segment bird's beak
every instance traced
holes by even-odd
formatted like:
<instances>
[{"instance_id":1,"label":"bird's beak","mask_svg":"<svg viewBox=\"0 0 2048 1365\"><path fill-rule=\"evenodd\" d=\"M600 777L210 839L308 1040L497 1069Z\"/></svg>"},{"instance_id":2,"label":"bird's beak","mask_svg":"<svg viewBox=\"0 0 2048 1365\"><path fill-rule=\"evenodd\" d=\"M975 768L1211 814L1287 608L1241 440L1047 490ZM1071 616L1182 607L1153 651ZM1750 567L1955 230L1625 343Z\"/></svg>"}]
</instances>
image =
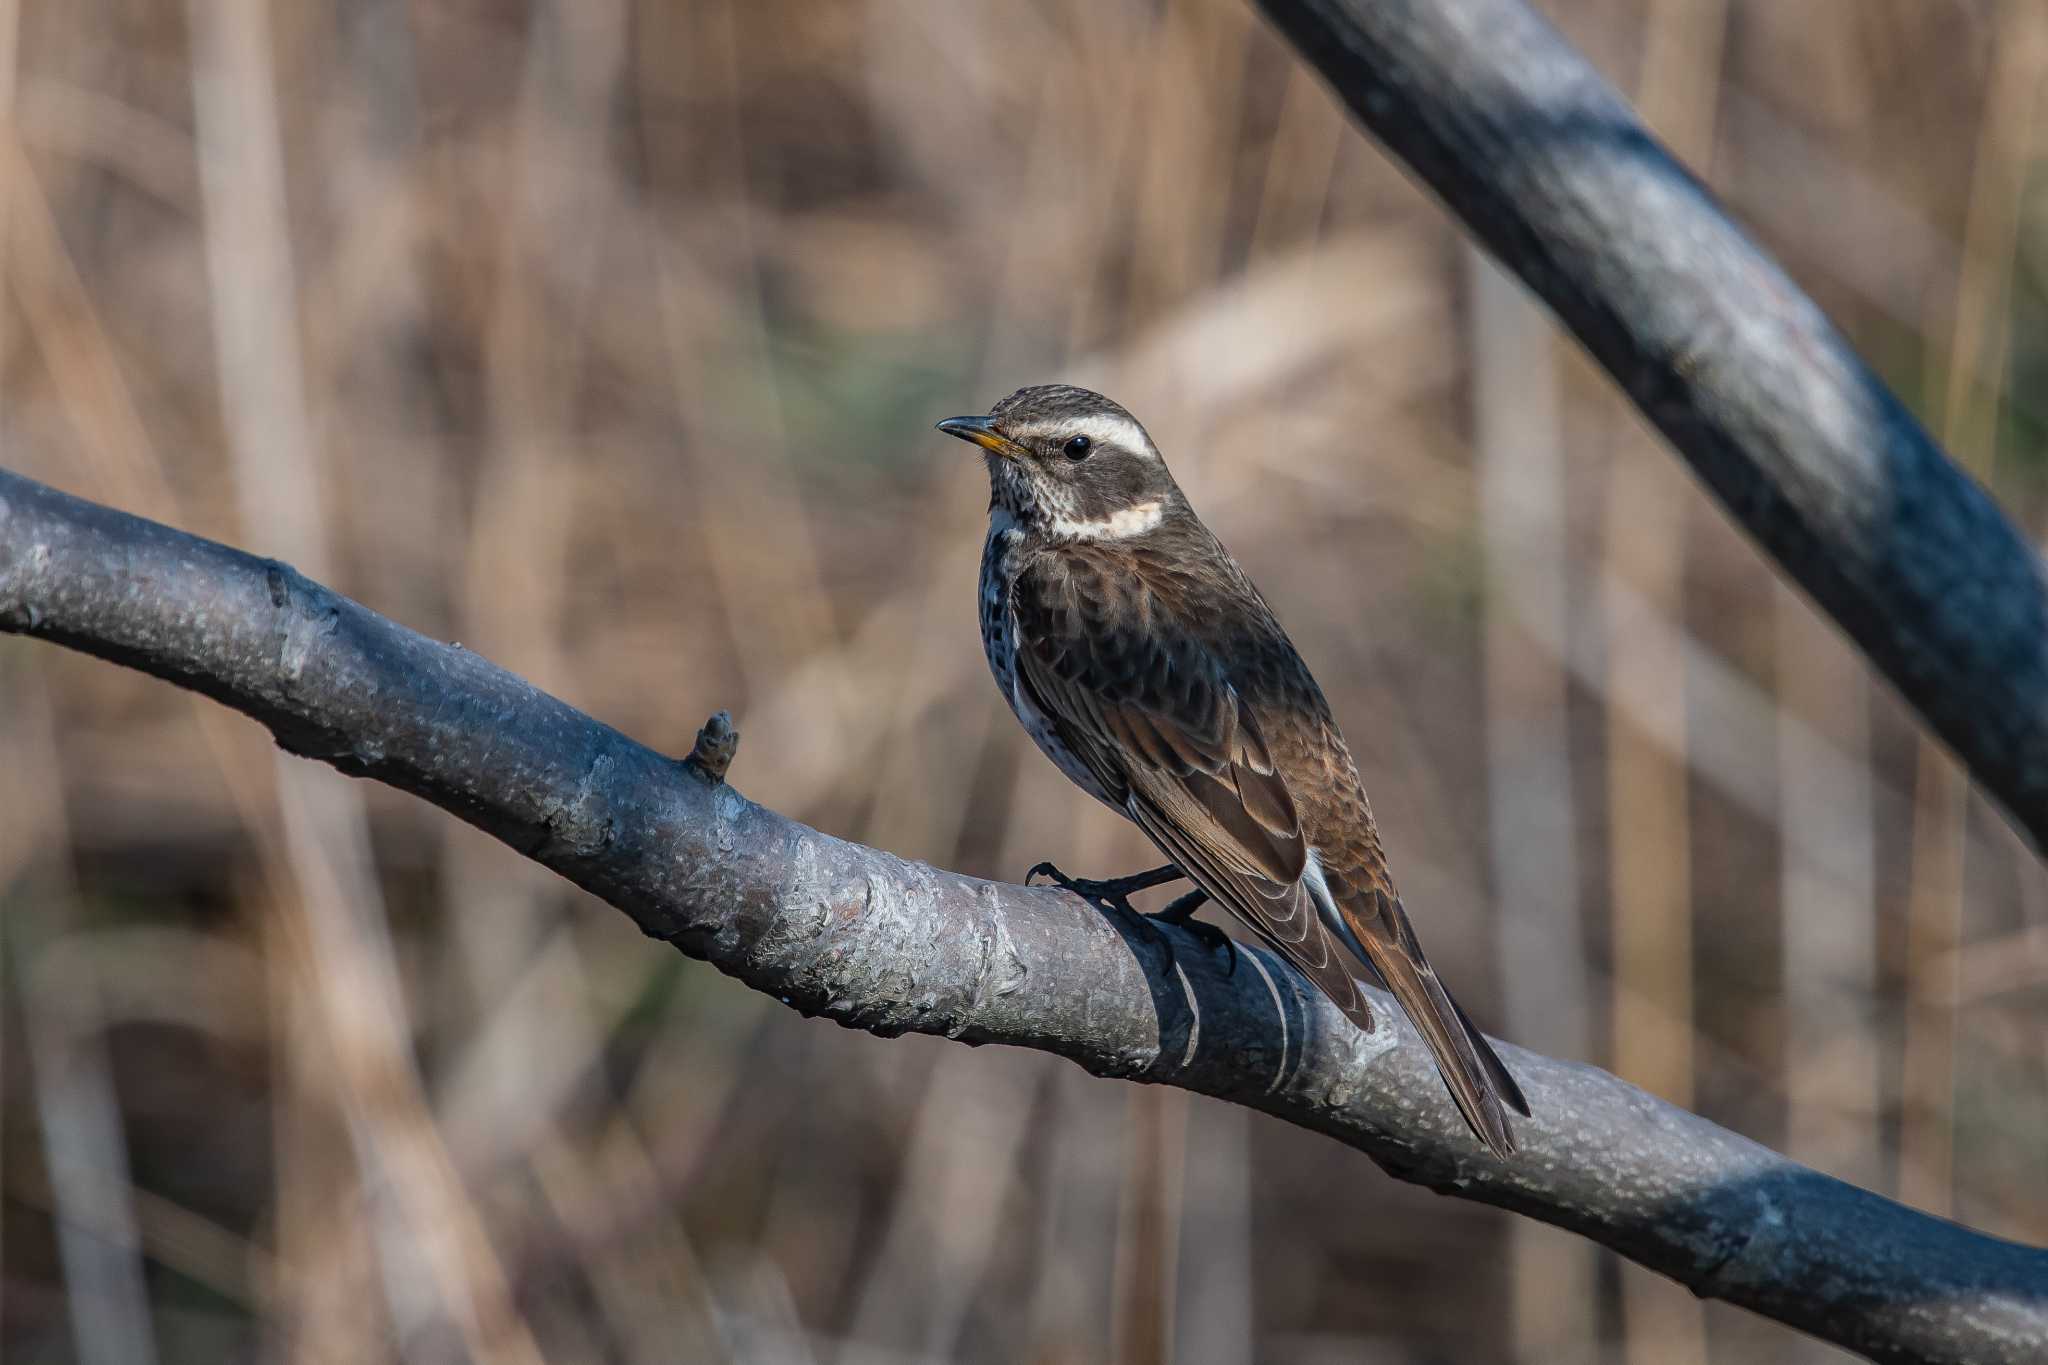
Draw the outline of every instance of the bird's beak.
<instances>
[{"instance_id":1,"label":"bird's beak","mask_svg":"<svg viewBox=\"0 0 2048 1365\"><path fill-rule=\"evenodd\" d=\"M995 430L989 418L981 416L962 416L947 419L935 424L938 430L976 445L993 454L1009 459L1017 459L1023 452L1017 445Z\"/></svg>"}]
</instances>

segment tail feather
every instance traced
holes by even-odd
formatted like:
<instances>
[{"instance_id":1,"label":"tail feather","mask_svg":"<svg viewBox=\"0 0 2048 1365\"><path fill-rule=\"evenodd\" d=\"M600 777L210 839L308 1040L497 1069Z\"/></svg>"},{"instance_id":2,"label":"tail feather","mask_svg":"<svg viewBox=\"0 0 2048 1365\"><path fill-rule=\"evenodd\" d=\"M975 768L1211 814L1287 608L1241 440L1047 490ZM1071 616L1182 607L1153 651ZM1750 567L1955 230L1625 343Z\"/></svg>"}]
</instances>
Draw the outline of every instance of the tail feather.
<instances>
[{"instance_id":1,"label":"tail feather","mask_svg":"<svg viewBox=\"0 0 2048 1365\"><path fill-rule=\"evenodd\" d=\"M1385 982L1431 1050L1447 1089L1471 1129L1497 1157L1505 1159L1517 1149L1505 1112L1509 1107L1526 1117L1531 1113L1525 1096L1489 1042L1447 992L1422 953L1399 900L1373 893L1378 913L1369 917L1348 911L1343 916L1350 938Z\"/></svg>"},{"instance_id":2,"label":"tail feather","mask_svg":"<svg viewBox=\"0 0 2048 1365\"><path fill-rule=\"evenodd\" d=\"M1473 1132L1497 1156L1505 1159L1517 1149L1505 1115L1509 1107L1527 1117L1529 1104L1497 1054L1443 988L1422 953L1398 898L1372 890L1373 915L1349 905L1339 912L1313 860L1309 877L1283 888L1225 866L1201 844L1143 800L1131 802L1131 817L1182 870L1299 970L1365 1032L1375 1028L1371 1008L1357 984L1345 948L1361 955L1386 983L1431 1050L1450 1093Z\"/></svg>"},{"instance_id":3,"label":"tail feather","mask_svg":"<svg viewBox=\"0 0 2048 1365\"><path fill-rule=\"evenodd\" d=\"M1456 1012L1491 1079L1505 1104L1524 1117L1531 1117L1530 1105L1518 1084L1486 1037L1475 1025L1459 1003L1446 992L1446 997Z\"/></svg>"},{"instance_id":4,"label":"tail feather","mask_svg":"<svg viewBox=\"0 0 2048 1365\"><path fill-rule=\"evenodd\" d=\"M1509 1095L1522 1102L1514 1107L1527 1112L1518 1087L1505 1093L1499 1081L1506 1071L1488 1045L1469 1029L1426 962L1394 951L1372 953L1375 965L1433 1053L1444 1082L1466 1122L1495 1155L1504 1159L1517 1149L1505 1116L1503 1100ZM1367 939L1368 949L1392 946Z\"/></svg>"}]
</instances>

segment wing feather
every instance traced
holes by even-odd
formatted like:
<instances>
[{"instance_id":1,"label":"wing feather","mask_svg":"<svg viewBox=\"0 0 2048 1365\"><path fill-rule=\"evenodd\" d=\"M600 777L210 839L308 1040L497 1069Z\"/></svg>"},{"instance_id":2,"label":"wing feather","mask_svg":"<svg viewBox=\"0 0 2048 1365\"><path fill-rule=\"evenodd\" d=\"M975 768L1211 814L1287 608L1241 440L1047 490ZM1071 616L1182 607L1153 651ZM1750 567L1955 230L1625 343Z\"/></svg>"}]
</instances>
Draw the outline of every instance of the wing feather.
<instances>
[{"instance_id":1,"label":"wing feather","mask_svg":"<svg viewBox=\"0 0 2048 1365\"><path fill-rule=\"evenodd\" d=\"M1396 896L1363 886L1334 897L1320 871L1310 876L1310 853L1298 811L1252 710L1195 629L1173 619L1170 601L1127 564L1088 566L1085 555L1073 552L1026 566L1012 586L1020 695L1051 723L1063 743L1182 871L1300 971L1364 1031L1375 1023L1354 975L1351 954L1373 964L1433 1051L1459 1111L1493 1151L1504 1156L1514 1150L1502 1103L1527 1114L1527 1102L1489 1044L1447 995L1423 956Z\"/></svg>"},{"instance_id":2,"label":"wing feather","mask_svg":"<svg viewBox=\"0 0 2048 1365\"><path fill-rule=\"evenodd\" d=\"M1158 628L1170 618L1168 608L1139 576L1104 574L1080 584L1049 565L1022 573L1011 591L1020 640L1018 685L1106 789L1123 797L1127 812L1196 883L1305 972L1367 1028L1371 1018L1301 883L1309 854L1296 807L1253 715L1218 661L1185 631ZM1088 602L1088 588L1116 598Z\"/></svg>"},{"instance_id":3,"label":"wing feather","mask_svg":"<svg viewBox=\"0 0 2048 1365\"><path fill-rule=\"evenodd\" d=\"M1250 710L1218 661L1186 632L1157 629L1167 610L1139 576L1098 577L1089 584L1116 601L1080 602L1081 586L1041 565L1021 573L1011 592L1020 643L1018 684L1109 791L1141 793L1204 851L1208 862L1285 886L1302 878L1308 853L1297 809Z\"/></svg>"}]
</instances>

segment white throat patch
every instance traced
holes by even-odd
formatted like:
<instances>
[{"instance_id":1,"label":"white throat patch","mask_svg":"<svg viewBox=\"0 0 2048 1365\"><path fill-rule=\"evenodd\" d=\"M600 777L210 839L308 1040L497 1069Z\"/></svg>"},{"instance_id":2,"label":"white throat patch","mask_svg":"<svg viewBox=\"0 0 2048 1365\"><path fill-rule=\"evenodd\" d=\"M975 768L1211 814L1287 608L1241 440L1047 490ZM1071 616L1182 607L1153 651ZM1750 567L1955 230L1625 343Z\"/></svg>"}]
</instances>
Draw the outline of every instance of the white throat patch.
<instances>
[{"instance_id":1,"label":"white throat patch","mask_svg":"<svg viewBox=\"0 0 2048 1365\"><path fill-rule=\"evenodd\" d=\"M1062 516L1051 519L1046 528L1048 534L1059 539L1083 541L1120 540L1144 534L1158 527L1164 519L1164 506L1160 500L1152 499L1119 510L1106 518L1095 520L1077 520Z\"/></svg>"}]
</instances>

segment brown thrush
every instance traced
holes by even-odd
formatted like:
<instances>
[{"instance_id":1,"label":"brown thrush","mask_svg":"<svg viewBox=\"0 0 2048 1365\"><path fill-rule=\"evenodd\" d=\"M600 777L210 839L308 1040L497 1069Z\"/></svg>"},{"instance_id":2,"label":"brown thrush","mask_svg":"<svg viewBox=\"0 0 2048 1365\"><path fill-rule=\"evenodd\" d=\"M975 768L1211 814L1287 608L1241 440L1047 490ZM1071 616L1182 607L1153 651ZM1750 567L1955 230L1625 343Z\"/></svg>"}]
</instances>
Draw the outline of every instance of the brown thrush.
<instances>
[{"instance_id":1,"label":"brown thrush","mask_svg":"<svg viewBox=\"0 0 2048 1365\"><path fill-rule=\"evenodd\" d=\"M1228 551L1195 515L1144 428L1119 405L1085 388L1057 385L1020 389L983 417L949 418L939 429L981 447L991 480L990 524L979 578L983 644L999 687L1033 740L1073 782L1138 825L1173 865L1113 882L1086 882L1051 874L1073 889L1127 908L1125 893L1185 877L1200 888L1169 911L1184 916L1206 893L1303 973L1363 1030L1374 1026L1353 959L1376 970L1426 1040L1458 1109L1481 1140L1502 1158L1515 1150L1504 1108L1530 1113L1517 1083L1426 962L1396 890L1359 775L1322 692L1261 595Z\"/></svg>"}]
</instances>

